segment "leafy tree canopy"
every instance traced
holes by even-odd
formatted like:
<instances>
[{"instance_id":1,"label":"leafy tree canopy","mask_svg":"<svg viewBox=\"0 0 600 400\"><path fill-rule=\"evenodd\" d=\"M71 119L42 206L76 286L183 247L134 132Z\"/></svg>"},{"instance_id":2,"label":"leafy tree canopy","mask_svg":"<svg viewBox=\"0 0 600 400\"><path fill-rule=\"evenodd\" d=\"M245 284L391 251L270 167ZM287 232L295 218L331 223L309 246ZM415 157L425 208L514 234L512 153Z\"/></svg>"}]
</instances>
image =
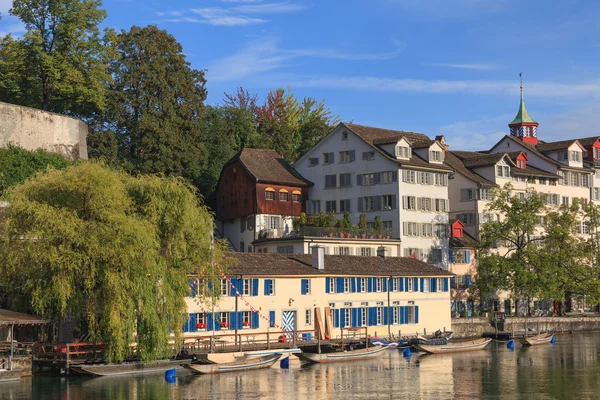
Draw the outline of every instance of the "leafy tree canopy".
<instances>
[{"instance_id":1,"label":"leafy tree canopy","mask_svg":"<svg viewBox=\"0 0 600 400\"><path fill-rule=\"evenodd\" d=\"M107 343L107 358L112 361L121 361L127 356L130 342L138 342L137 355L142 359L156 359L168 354L169 328L179 337L186 310L184 297L189 290L187 274L192 273L214 280L217 274L210 266L210 241L213 225L212 216L198 199L196 190L180 178L166 178L151 176L132 177L122 172L116 172L99 163L80 163L61 170L51 170L9 190L7 196L9 204L0 232L0 258L4 261L0 282L10 296L30 299L33 311L47 318L62 318L68 315L86 321L94 338ZM223 253L218 245L213 255L218 263Z\"/></svg>"}]
</instances>

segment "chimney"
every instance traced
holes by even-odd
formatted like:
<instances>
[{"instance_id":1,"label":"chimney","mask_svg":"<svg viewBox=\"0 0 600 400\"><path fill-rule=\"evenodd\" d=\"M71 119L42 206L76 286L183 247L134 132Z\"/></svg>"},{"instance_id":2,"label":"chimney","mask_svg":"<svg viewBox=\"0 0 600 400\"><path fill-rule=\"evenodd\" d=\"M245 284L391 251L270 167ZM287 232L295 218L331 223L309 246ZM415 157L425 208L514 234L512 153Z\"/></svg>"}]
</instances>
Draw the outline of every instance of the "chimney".
<instances>
[{"instance_id":1,"label":"chimney","mask_svg":"<svg viewBox=\"0 0 600 400\"><path fill-rule=\"evenodd\" d=\"M324 248L317 245L313 245L315 246L311 246L312 254L312 267L318 270L324 270Z\"/></svg>"},{"instance_id":2,"label":"chimney","mask_svg":"<svg viewBox=\"0 0 600 400\"><path fill-rule=\"evenodd\" d=\"M383 246L379 246L377 249L377 256L382 258L386 258L387 248Z\"/></svg>"}]
</instances>

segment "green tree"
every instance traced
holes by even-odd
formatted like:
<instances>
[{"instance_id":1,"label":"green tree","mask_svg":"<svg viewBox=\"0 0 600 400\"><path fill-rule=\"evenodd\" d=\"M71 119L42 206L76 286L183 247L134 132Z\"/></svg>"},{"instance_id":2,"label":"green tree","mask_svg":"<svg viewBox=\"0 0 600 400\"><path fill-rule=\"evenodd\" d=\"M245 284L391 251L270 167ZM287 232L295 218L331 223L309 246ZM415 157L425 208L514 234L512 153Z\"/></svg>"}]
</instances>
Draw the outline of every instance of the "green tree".
<instances>
[{"instance_id":1,"label":"green tree","mask_svg":"<svg viewBox=\"0 0 600 400\"><path fill-rule=\"evenodd\" d=\"M99 133L114 134L118 142L119 158L127 170L145 173L161 173L167 175L181 176L197 184L203 170L207 154L203 145L200 121L206 96L204 72L191 69L179 43L169 33L154 26L142 28L135 26L128 31L120 31L113 44L115 56L109 68L113 80L109 86L106 111L94 127ZM111 140L98 140L94 143L105 143Z\"/></svg>"},{"instance_id":2,"label":"green tree","mask_svg":"<svg viewBox=\"0 0 600 400\"><path fill-rule=\"evenodd\" d=\"M40 171L44 171L49 168L61 169L66 167L72 163L59 155L49 153L43 150L28 151L20 147L10 145L5 148L0 148L0 196L10 187L20 184Z\"/></svg>"},{"instance_id":3,"label":"green tree","mask_svg":"<svg viewBox=\"0 0 600 400\"><path fill-rule=\"evenodd\" d=\"M106 18L106 12L101 8L101 0L14 0L10 13L22 21L27 31L22 39L16 40L9 36L1 40L0 56L0 100L55 112L76 115L82 117L89 117L104 106L105 92L105 84L109 77L106 70L106 59L107 53L98 26Z\"/></svg>"},{"instance_id":4,"label":"green tree","mask_svg":"<svg viewBox=\"0 0 600 400\"><path fill-rule=\"evenodd\" d=\"M165 178L142 175L134 178L124 173L113 171L99 163L82 163L60 170L51 170L9 190L6 198L10 203L0 230L0 257L3 261L3 272L0 276L0 283L7 291L9 296L30 299L32 310L46 318L59 319L68 315L85 321L95 339L107 342L107 358L111 361L121 361L128 355L130 342L137 342L137 355L144 360L160 358L171 352L168 344L169 328L179 339L186 309L184 294L189 293L188 276L190 272L214 281L217 271L210 267L210 238L213 227L212 216L198 199L196 190L180 178ZM218 266L223 253L218 245L214 256Z\"/></svg>"}]
</instances>

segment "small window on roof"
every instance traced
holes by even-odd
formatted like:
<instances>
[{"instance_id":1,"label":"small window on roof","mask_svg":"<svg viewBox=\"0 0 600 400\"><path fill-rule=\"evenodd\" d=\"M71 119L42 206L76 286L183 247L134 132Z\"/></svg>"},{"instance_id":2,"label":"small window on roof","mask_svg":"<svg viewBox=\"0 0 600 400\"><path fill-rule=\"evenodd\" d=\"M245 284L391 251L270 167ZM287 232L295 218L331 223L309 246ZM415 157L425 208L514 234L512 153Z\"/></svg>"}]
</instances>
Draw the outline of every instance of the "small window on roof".
<instances>
[{"instance_id":1,"label":"small window on roof","mask_svg":"<svg viewBox=\"0 0 600 400\"><path fill-rule=\"evenodd\" d=\"M343 133L342 131L342 140L347 140L348 138L348 132L344 131Z\"/></svg>"}]
</instances>

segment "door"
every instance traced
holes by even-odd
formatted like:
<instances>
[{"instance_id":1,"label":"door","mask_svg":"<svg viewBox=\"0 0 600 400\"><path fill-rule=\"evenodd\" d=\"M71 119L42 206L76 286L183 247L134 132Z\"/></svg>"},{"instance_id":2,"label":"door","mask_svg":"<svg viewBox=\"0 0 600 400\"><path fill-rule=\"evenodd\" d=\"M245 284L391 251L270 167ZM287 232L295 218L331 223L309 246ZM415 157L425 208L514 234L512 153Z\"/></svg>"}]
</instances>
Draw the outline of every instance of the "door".
<instances>
[{"instance_id":1,"label":"door","mask_svg":"<svg viewBox=\"0 0 600 400\"><path fill-rule=\"evenodd\" d=\"M285 331L295 331L296 329L296 311L283 311L282 320L282 326ZM293 335L289 333L285 335L292 338L292 336Z\"/></svg>"}]
</instances>

